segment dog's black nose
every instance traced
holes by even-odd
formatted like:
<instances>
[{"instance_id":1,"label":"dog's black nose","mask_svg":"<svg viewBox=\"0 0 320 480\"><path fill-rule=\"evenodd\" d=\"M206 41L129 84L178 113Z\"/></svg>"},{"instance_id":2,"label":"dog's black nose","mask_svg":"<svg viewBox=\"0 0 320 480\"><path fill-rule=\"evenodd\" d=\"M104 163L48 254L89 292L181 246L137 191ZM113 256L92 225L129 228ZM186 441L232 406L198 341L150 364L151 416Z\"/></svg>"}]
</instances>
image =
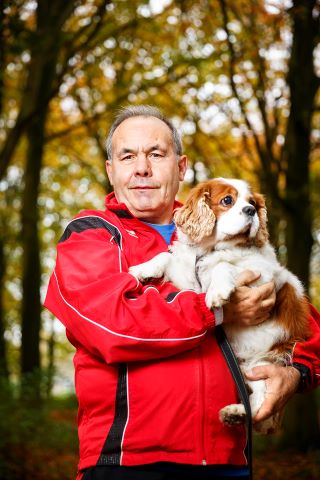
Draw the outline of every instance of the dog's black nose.
<instances>
[{"instance_id":1,"label":"dog's black nose","mask_svg":"<svg viewBox=\"0 0 320 480\"><path fill-rule=\"evenodd\" d=\"M249 216L254 216L256 212L256 210L254 206L249 205L245 207L242 210L243 213Z\"/></svg>"}]
</instances>

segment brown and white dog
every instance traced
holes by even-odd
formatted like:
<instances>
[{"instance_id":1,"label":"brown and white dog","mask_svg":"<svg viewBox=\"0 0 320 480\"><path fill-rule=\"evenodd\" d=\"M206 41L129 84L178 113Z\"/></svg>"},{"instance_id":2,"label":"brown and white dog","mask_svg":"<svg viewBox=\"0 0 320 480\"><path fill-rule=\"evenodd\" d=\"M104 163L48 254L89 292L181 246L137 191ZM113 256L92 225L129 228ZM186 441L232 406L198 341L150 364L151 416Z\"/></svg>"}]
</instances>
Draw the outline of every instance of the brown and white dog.
<instances>
[{"instance_id":1,"label":"brown and white dog","mask_svg":"<svg viewBox=\"0 0 320 480\"><path fill-rule=\"evenodd\" d=\"M206 303L209 308L220 307L225 304L236 287L236 279L243 270L253 270L261 274L255 286L274 280L277 294L273 317L259 325L243 327L235 323L223 325L226 333L243 371L251 370L255 366L273 363L285 365L290 363L295 342L308 338L308 304L301 281L278 262L274 250L268 241L267 216L264 198L260 194L252 193L248 184L242 180L217 178L200 184L192 190L184 206L176 211L175 220L177 227L177 239L170 248L170 252L161 253L147 262L130 268L130 272L141 281L152 278L163 278L173 283L178 289L192 289L198 292L206 292ZM251 392L250 403L254 417L264 401L266 385L264 380L248 382ZM227 424L231 424L243 421L245 413L243 404L225 406L220 412L220 420ZM263 434L277 429L281 416L277 414L254 427Z\"/></svg>"}]
</instances>

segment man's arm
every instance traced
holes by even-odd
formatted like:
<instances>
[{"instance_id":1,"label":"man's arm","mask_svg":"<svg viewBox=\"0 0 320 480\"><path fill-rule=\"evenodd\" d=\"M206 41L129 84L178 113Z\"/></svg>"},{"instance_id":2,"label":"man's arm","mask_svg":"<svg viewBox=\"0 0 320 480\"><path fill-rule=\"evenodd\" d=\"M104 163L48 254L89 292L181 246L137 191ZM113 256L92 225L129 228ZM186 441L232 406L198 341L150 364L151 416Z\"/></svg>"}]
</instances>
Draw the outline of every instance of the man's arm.
<instances>
[{"instance_id":1,"label":"man's arm","mask_svg":"<svg viewBox=\"0 0 320 480\"><path fill-rule=\"evenodd\" d=\"M51 278L45 302L45 306L55 314L66 327L69 340L76 346L81 345L93 354L101 357L108 363L122 362L162 358L188 350L199 345L208 332L215 324L214 316L205 304L205 294L197 294L192 291L181 291L165 299L154 286L145 287L129 274L127 260L122 249L121 242L117 242L107 229L97 227L96 218L90 226L90 216L85 215L86 229L82 230L74 227L71 235L64 235L58 245L56 267Z\"/></svg>"},{"instance_id":2,"label":"man's arm","mask_svg":"<svg viewBox=\"0 0 320 480\"><path fill-rule=\"evenodd\" d=\"M310 304L309 326L310 324L311 336L307 341L297 343L293 349L292 364L300 373L301 380L299 385L298 392L304 392L313 389L320 385L320 313Z\"/></svg>"},{"instance_id":3,"label":"man's arm","mask_svg":"<svg viewBox=\"0 0 320 480\"><path fill-rule=\"evenodd\" d=\"M265 401L253 421L258 422L267 418L281 409L295 392L306 392L320 385L320 316L314 307L310 305L310 310L309 323L312 334L307 341L297 343L294 349L292 360L292 366L285 367L276 365L266 365L253 368L251 373L247 372L246 375L249 380L256 380L265 379L267 388Z\"/></svg>"}]
</instances>

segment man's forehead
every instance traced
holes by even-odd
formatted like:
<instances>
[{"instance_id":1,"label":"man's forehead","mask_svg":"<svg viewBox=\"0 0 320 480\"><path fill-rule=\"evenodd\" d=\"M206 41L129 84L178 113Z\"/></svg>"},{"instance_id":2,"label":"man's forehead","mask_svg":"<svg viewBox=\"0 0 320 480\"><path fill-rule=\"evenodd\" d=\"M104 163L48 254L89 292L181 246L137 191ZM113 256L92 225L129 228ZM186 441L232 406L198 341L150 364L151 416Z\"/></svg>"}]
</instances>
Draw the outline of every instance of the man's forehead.
<instances>
[{"instance_id":1,"label":"man's forehead","mask_svg":"<svg viewBox=\"0 0 320 480\"><path fill-rule=\"evenodd\" d=\"M117 144L117 147L122 147L122 145L129 142L137 145L142 143L147 144L160 144L164 142L168 143L172 143L172 136L170 128L161 120L155 117L132 117L125 120L118 126L114 132L112 141L113 145Z\"/></svg>"}]
</instances>

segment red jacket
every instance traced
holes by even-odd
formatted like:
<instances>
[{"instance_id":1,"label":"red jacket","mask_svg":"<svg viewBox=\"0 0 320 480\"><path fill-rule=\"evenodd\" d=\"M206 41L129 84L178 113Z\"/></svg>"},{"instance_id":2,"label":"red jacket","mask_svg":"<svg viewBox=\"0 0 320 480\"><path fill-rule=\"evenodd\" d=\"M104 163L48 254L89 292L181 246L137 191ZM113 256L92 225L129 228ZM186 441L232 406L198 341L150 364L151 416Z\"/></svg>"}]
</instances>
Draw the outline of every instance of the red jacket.
<instances>
[{"instance_id":1,"label":"red jacket","mask_svg":"<svg viewBox=\"0 0 320 480\"><path fill-rule=\"evenodd\" d=\"M144 262L167 248L165 241L155 230L132 216L125 206L117 203L112 193L107 198L107 211L85 211L69 223L58 245L56 267L51 278L45 304L66 327L68 339L76 348L75 363L75 383L79 406L78 418L80 446L80 470L93 465L133 465L164 461L192 464L246 464L244 450L246 439L244 427L224 427L218 419L218 412L224 405L238 402L235 384L214 337L215 317L205 304L205 294L197 294L190 290L178 292L171 283L142 286L128 271L129 266ZM319 353L320 335L317 320L310 318L315 334L312 341L296 346L294 360L309 367L314 386L319 378Z\"/></svg>"}]
</instances>

